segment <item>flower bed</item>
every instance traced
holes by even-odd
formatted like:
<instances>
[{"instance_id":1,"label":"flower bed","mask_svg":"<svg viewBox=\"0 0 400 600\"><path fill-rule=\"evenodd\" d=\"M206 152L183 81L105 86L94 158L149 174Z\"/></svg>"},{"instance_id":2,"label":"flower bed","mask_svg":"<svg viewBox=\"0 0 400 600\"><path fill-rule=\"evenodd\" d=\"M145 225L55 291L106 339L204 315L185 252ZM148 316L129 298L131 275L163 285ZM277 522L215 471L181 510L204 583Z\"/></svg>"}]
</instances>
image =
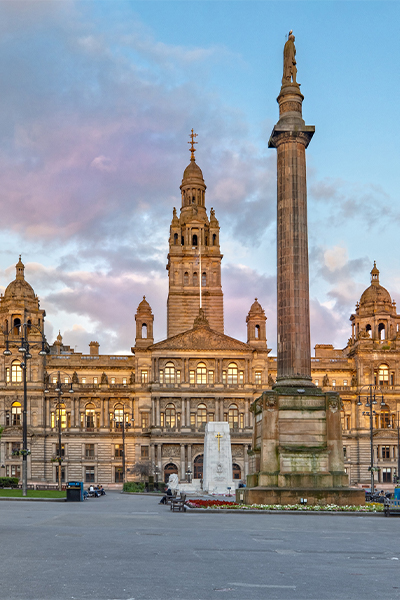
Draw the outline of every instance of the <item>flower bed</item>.
<instances>
[{"instance_id":1,"label":"flower bed","mask_svg":"<svg viewBox=\"0 0 400 600\"><path fill-rule=\"evenodd\" d=\"M235 502L229 502L218 500L212 500L190 499L186 504L192 508L215 509L228 509L233 510L237 509L250 511L255 510L286 511L316 512L320 511L339 512L383 512L384 507L382 504L348 505L341 506L333 504L325 505L307 505L300 504L286 505L253 504L251 505L239 504Z\"/></svg>"}]
</instances>

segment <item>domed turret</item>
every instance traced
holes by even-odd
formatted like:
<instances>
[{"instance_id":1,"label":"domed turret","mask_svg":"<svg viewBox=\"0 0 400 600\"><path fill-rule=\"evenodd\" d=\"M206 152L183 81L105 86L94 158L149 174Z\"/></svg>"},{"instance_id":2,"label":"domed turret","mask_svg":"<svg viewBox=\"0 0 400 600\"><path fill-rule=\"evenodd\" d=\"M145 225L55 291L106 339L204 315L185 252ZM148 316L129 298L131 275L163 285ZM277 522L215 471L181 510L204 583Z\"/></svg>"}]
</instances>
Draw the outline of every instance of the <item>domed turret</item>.
<instances>
[{"instance_id":1,"label":"domed turret","mask_svg":"<svg viewBox=\"0 0 400 600\"><path fill-rule=\"evenodd\" d=\"M135 317L136 323L136 335L135 342L137 347L146 348L154 343L153 332L153 324L154 318L151 307L143 295L143 300L139 304Z\"/></svg>"},{"instance_id":2,"label":"domed turret","mask_svg":"<svg viewBox=\"0 0 400 600\"><path fill-rule=\"evenodd\" d=\"M247 328L247 343L259 347L266 347L266 318L264 310L256 297L246 318Z\"/></svg>"},{"instance_id":3,"label":"domed turret","mask_svg":"<svg viewBox=\"0 0 400 600\"><path fill-rule=\"evenodd\" d=\"M362 294L359 302L356 306L355 314L351 315L350 320L352 323L352 343L358 340L364 343L373 341L378 342L394 339L396 336L399 319L396 310L396 306L389 293L379 282L379 271L374 261L374 265L371 271L371 284Z\"/></svg>"},{"instance_id":4,"label":"domed turret","mask_svg":"<svg viewBox=\"0 0 400 600\"><path fill-rule=\"evenodd\" d=\"M24 265L21 260L21 256L20 254L18 263L16 265L16 276L15 280L10 283L7 287L4 293L4 300L17 299L26 299L35 300L37 299L33 289L29 283L25 281L24 274Z\"/></svg>"}]
</instances>

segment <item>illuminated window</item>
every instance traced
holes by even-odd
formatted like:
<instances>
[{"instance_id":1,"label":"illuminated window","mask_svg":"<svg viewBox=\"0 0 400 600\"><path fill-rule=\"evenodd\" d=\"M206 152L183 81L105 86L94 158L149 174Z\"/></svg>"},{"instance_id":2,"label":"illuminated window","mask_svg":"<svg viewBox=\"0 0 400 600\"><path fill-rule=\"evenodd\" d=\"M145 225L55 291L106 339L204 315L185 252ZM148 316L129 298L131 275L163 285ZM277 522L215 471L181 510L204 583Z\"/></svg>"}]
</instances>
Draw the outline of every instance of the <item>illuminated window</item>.
<instances>
[{"instance_id":1,"label":"illuminated window","mask_svg":"<svg viewBox=\"0 0 400 600\"><path fill-rule=\"evenodd\" d=\"M19 361L13 361L11 367L11 381L14 383L18 383L22 382L22 370Z\"/></svg>"},{"instance_id":2,"label":"illuminated window","mask_svg":"<svg viewBox=\"0 0 400 600\"><path fill-rule=\"evenodd\" d=\"M234 404L232 404L229 408L228 414L228 418L229 426L232 429L238 429L239 417L238 407Z\"/></svg>"},{"instance_id":3,"label":"illuminated window","mask_svg":"<svg viewBox=\"0 0 400 600\"><path fill-rule=\"evenodd\" d=\"M190 372L190 383L193 384L195 383L195 372L196 371L192 370Z\"/></svg>"},{"instance_id":4,"label":"illuminated window","mask_svg":"<svg viewBox=\"0 0 400 600\"><path fill-rule=\"evenodd\" d=\"M198 405L197 414L197 422L199 427L207 422L207 409L205 404L200 404Z\"/></svg>"},{"instance_id":5,"label":"illuminated window","mask_svg":"<svg viewBox=\"0 0 400 600\"><path fill-rule=\"evenodd\" d=\"M59 425L59 418L61 423L61 428L64 429L67 427L67 416L64 403L59 405L57 403L55 413L55 419L56 421L55 426L58 427Z\"/></svg>"},{"instance_id":6,"label":"illuminated window","mask_svg":"<svg viewBox=\"0 0 400 600\"><path fill-rule=\"evenodd\" d=\"M93 429L95 426L95 408L93 404L89 404L86 406L85 415L85 427L88 429Z\"/></svg>"},{"instance_id":7,"label":"illuminated window","mask_svg":"<svg viewBox=\"0 0 400 600\"><path fill-rule=\"evenodd\" d=\"M255 383L256 385L260 385L262 382L262 372L260 371L256 371L255 374Z\"/></svg>"},{"instance_id":8,"label":"illuminated window","mask_svg":"<svg viewBox=\"0 0 400 600\"><path fill-rule=\"evenodd\" d=\"M197 384L206 384L207 382L207 372L206 365L203 363L198 363L196 370L196 380Z\"/></svg>"},{"instance_id":9,"label":"illuminated window","mask_svg":"<svg viewBox=\"0 0 400 600\"><path fill-rule=\"evenodd\" d=\"M171 384L175 382L175 367L173 363L172 362L168 362L165 366L164 372L165 378L165 383L167 384Z\"/></svg>"},{"instance_id":10,"label":"illuminated window","mask_svg":"<svg viewBox=\"0 0 400 600\"><path fill-rule=\"evenodd\" d=\"M214 384L214 371L210 370L208 373L208 383L210 384Z\"/></svg>"},{"instance_id":11,"label":"illuminated window","mask_svg":"<svg viewBox=\"0 0 400 600\"><path fill-rule=\"evenodd\" d=\"M228 366L227 381L228 384L237 384L238 382L238 369L236 364L231 362Z\"/></svg>"},{"instance_id":12,"label":"illuminated window","mask_svg":"<svg viewBox=\"0 0 400 600\"><path fill-rule=\"evenodd\" d=\"M144 383L148 383L148 372L147 370L143 370L142 372L141 370L141 382Z\"/></svg>"},{"instance_id":13,"label":"illuminated window","mask_svg":"<svg viewBox=\"0 0 400 600\"><path fill-rule=\"evenodd\" d=\"M88 458L94 458L95 454L94 444L85 444L85 457Z\"/></svg>"},{"instance_id":14,"label":"illuminated window","mask_svg":"<svg viewBox=\"0 0 400 600\"><path fill-rule=\"evenodd\" d=\"M379 385L384 386L388 385L389 377L389 373L388 366L384 364L383 364L379 366L378 379L378 381Z\"/></svg>"},{"instance_id":15,"label":"illuminated window","mask_svg":"<svg viewBox=\"0 0 400 600\"><path fill-rule=\"evenodd\" d=\"M116 381L115 377L112 377L110 381L112 383L110 384L115 384L116 382Z\"/></svg>"},{"instance_id":16,"label":"illuminated window","mask_svg":"<svg viewBox=\"0 0 400 600\"><path fill-rule=\"evenodd\" d=\"M149 457L149 446L141 446L141 459L148 459Z\"/></svg>"},{"instance_id":17,"label":"illuminated window","mask_svg":"<svg viewBox=\"0 0 400 600\"><path fill-rule=\"evenodd\" d=\"M149 413L142 413L141 416L141 427L144 428L148 428L149 426Z\"/></svg>"},{"instance_id":18,"label":"illuminated window","mask_svg":"<svg viewBox=\"0 0 400 600\"><path fill-rule=\"evenodd\" d=\"M12 425L17 426L21 425L21 414L22 410L21 403L15 401L12 405L11 409Z\"/></svg>"},{"instance_id":19,"label":"illuminated window","mask_svg":"<svg viewBox=\"0 0 400 600\"><path fill-rule=\"evenodd\" d=\"M114 457L117 458L121 458L123 455L123 445L121 444L115 444L114 447Z\"/></svg>"},{"instance_id":20,"label":"illuminated window","mask_svg":"<svg viewBox=\"0 0 400 600\"><path fill-rule=\"evenodd\" d=\"M170 428L175 427L176 421L176 415L175 406L172 404L167 404L165 411L165 426Z\"/></svg>"}]
</instances>

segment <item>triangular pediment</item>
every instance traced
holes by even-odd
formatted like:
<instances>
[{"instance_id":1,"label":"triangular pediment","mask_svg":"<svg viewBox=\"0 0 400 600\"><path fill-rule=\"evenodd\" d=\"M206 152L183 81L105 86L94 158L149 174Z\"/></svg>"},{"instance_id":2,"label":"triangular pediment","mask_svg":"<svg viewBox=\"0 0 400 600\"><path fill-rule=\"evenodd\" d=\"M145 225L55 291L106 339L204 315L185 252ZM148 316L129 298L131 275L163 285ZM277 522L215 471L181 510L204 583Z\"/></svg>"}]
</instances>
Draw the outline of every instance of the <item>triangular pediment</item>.
<instances>
[{"instance_id":1,"label":"triangular pediment","mask_svg":"<svg viewBox=\"0 0 400 600\"><path fill-rule=\"evenodd\" d=\"M211 350L215 349L220 350L247 351L252 353L253 349L250 345L213 330L206 326L199 326L192 329L161 341L149 347L149 350Z\"/></svg>"}]
</instances>

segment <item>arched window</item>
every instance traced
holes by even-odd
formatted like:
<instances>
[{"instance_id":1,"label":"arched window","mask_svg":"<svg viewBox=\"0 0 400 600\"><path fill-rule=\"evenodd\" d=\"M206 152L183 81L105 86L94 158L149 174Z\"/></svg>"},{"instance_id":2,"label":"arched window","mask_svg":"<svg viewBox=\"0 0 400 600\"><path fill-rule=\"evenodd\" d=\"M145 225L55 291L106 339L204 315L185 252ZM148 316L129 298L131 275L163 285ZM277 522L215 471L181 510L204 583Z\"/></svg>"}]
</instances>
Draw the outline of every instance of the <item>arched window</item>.
<instances>
[{"instance_id":1,"label":"arched window","mask_svg":"<svg viewBox=\"0 0 400 600\"><path fill-rule=\"evenodd\" d=\"M184 285L188 285L189 283L189 276L188 272L185 272L184 275Z\"/></svg>"},{"instance_id":2,"label":"arched window","mask_svg":"<svg viewBox=\"0 0 400 600\"><path fill-rule=\"evenodd\" d=\"M205 364L201 362L202 363L198 363L196 370L196 383L199 384L206 384L207 382L207 371L206 366Z\"/></svg>"},{"instance_id":3,"label":"arched window","mask_svg":"<svg viewBox=\"0 0 400 600\"><path fill-rule=\"evenodd\" d=\"M204 288L207 284L207 277L206 272L203 272L202 275L202 285Z\"/></svg>"},{"instance_id":4,"label":"arched window","mask_svg":"<svg viewBox=\"0 0 400 600\"><path fill-rule=\"evenodd\" d=\"M235 463L233 463L232 468L233 479L241 479L241 469L239 465Z\"/></svg>"},{"instance_id":5,"label":"arched window","mask_svg":"<svg viewBox=\"0 0 400 600\"><path fill-rule=\"evenodd\" d=\"M203 424L207 423L207 408L205 404L199 404L197 410L197 421L198 427L201 427Z\"/></svg>"},{"instance_id":6,"label":"arched window","mask_svg":"<svg viewBox=\"0 0 400 600\"><path fill-rule=\"evenodd\" d=\"M199 273L195 272L193 274L193 286L198 286L198 274Z\"/></svg>"},{"instance_id":7,"label":"arched window","mask_svg":"<svg viewBox=\"0 0 400 600\"><path fill-rule=\"evenodd\" d=\"M171 404L167 404L165 411L165 426L169 428L171 428L175 427L176 423L176 412L174 404L170 403Z\"/></svg>"},{"instance_id":8,"label":"arched window","mask_svg":"<svg viewBox=\"0 0 400 600\"><path fill-rule=\"evenodd\" d=\"M389 379L389 373L388 366L384 364L379 365L378 378L378 384L382 386L384 386L388 385Z\"/></svg>"},{"instance_id":9,"label":"arched window","mask_svg":"<svg viewBox=\"0 0 400 600\"><path fill-rule=\"evenodd\" d=\"M142 335L142 339L147 339L147 324L145 323L142 324L142 329L141 333Z\"/></svg>"},{"instance_id":10,"label":"arched window","mask_svg":"<svg viewBox=\"0 0 400 600\"><path fill-rule=\"evenodd\" d=\"M178 235L176 232L174 235L174 245L177 245L178 243Z\"/></svg>"},{"instance_id":11,"label":"arched window","mask_svg":"<svg viewBox=\"0 0 400 600\"><path fill-rule=\"evenodd\" d=\"M378 327L378 331L379 339L382 340L386 339L385 330L385 324L383 323L379 323Z\"/></svg>"},{"instance_id":12,"label":"arched window","mask_svg":"<svg viewBox=\"0 0 400 600\"><path fill-rule=\"evenodd\" d=\"M197 246L198 244L198 238L196 234L195 233L192 237L192 246Z\"/></svg>"},{"instance_id":13,"label":"arched window","mask_svg":"<svg viewBox=\"0 0 400 600\"><path fill-rule=\"evenodd\" d=\"M21 425L21 414L22 410L21 403L16 401L12 404L11 411L12 421L12 425L17 426Z\"/></svg>"},{"instance_id":14,"label":"arched window","mask_svg":"<svg viewBox=\"0 0 400 600\"><path fill-rule=\"evenodd\" d=\"M213 234L212 239L212 245L216 245L216 238L217 238L216 234Z\"/></svg>"},{"instance_id":15,"label":"arched window","mask_svg":"<svg viewBox=\"0 0 400 600\"><path fill-rule=\"evenodd\" d=\"M13 333L14 335L18 335L20 334L21 326L21 322L20 318L14 318L13 323Z\"/></svg>"},{"instance_id":16,"label":"arched window","mask_svg":"<svg viewBox=\"0 0 400 600\"><path fill-rule=\"evenodd\" d=\"M371 338L372 328L371 330L371 326L372 325L368 324L366 326L366 331L369 335Z\"/></svg>"},{"instance_id":17,"label":"arched window","mask_svg":"<svg viewBox=\"0 0 400 600\"><path fill-rule=\"evenodd\" d=\"M91 403L90 403L86 405L85 414L85 423L86 429L94 429L95 425L95 406Z\"/></svg>"},{"instance_id":18,"label":"arched window","mask_svg":"<svg viewBox=\"0 0 400 600\"><path fill-rule=\"evenodd\" d=\"M168 483L169 477L171 474L177 474L178 476L178 469L176 465L172 463L168 463L164 468L164 482L167 483Z\"/></svg>"},{"instance_id":19,"label":"arched window","mask_svg":"<svg viewBox=\"0 0 400 600\"><path fill-rule=\"evenodd\" d=\"M64 429L67 427L67 417L65 407L66 406L62 403L56 405L55 416L56 421L55 425L58 429L58 422L60 418L61 424L61 428Z\"/></svg>"},{"instance_id":20,"label":"arched window","mask_svg":"<svg viewBox=\"0 0 400 600\"><path fill-rule=\"evenodd\" d=\"M22 381L22 369L19 361L14 361L12 362L11 371L11 381L14 383L21 383Z\"/></svg>"},{"instance_id":21,"label":"arched window","mask_svg":"<svg viewBox=\"0 0 400 600\"><path fill-rule=\"evenodd\" d=\"M228 416L228 420L230 429L236 429L238 428L239 420L239 414L237 405L233 404L229 406Z\"/></svg>"},{"instance_id":22,"label":"arched window","mask_svg":"<svg viewBox=\"0 0 400 600\"><path fill-rule=\"evenodd\" d=\"M197 456L194 460L193 478L196 479L202 479L203 477L203 454Z\"/></svg>"},{"instance_id":23,"label":"arched window","mask_svg":"<svg viewBox=\"0 0 400 600\"><path fill-rule=\"evenodd\" d=\"M389 410L382 410L380 416L380 427L382 428L386 428L391 427L391 423L390 414Z\"/></svg>"},{"instance_id":24,"label":"arched window","mask_svg":"<svg viewBox=\"0 0 400 600\"><path fill-rule=\"evenodd\" d=\"M117 404L114 409L114 420L115 424L117 427L121 425L118 425L123 422L124 416L124 408L121 404Z\"/></svg>"},{"instance_id":25,"label":"arched window","mask_svg":"<svg viewBox=\"0 0 400 600\"><path fill-rule=\"evenodd\" d=\"M261 326L257 325L255 327L255 339L259 339L260 337L260 327Z\"/></svg>"},{"instance_id":26,"label":"arched window","mask_svg":"<svg viewBox=\"0 0 400 600\"><path fill-rule=\"evenodd\" d=\"M227 383L230 384L237 384L238 382L238 369L236 364L231 362L228 366L227 379Z\"/></svg>"},{"instance_id":27,"label":"arched window","mask_svg":"<svg viewBox=\"0 0 400 600\"><path fill-rule=\"evenodd\" d=\"M164 373L165 371L165 383L167 384L171 384L175 382L175 367L173 363L172 362L168 362L167 364L166 362Z\"/></svg>"}]
</instances>

